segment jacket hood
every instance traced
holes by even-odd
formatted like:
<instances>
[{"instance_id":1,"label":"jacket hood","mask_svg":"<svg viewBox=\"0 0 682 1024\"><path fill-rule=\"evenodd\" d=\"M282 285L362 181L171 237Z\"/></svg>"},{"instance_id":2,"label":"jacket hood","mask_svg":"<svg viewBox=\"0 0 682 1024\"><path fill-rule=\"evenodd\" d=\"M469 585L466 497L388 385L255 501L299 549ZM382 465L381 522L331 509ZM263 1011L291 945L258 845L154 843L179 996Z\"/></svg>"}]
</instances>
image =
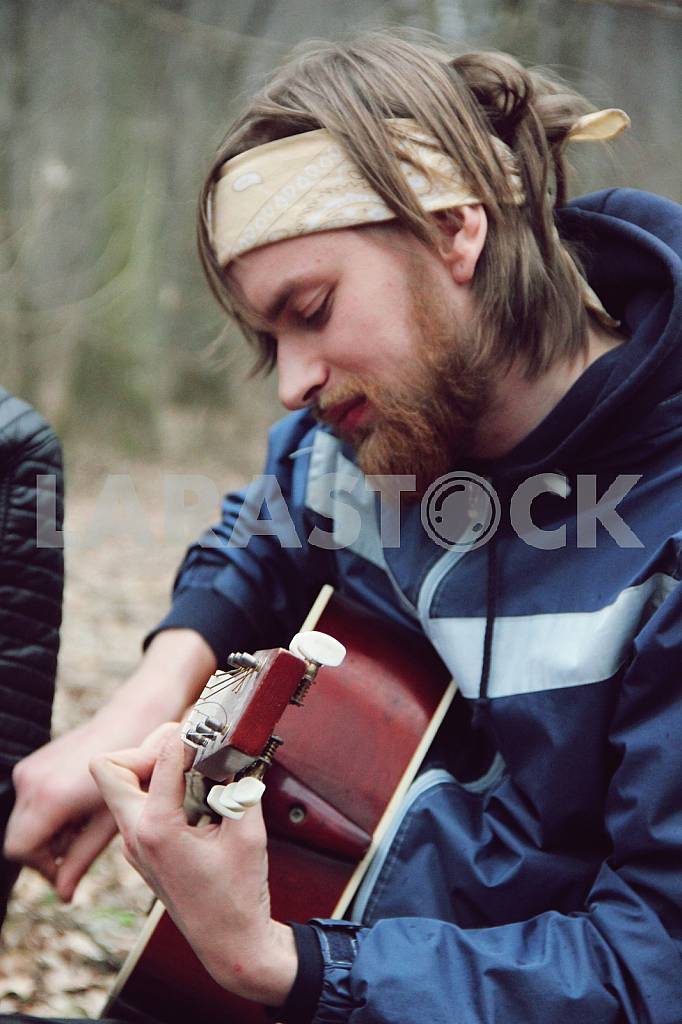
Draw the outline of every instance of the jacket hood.
<instances>
[{"instance_id":1,"label":"jacket hood","mask_svg":"<svg viewBox=\"0 0 682 1024\"><path fill-rule=\"evenodd\" d=\"M611 315L620 322L628 340L593 363L541 424L508 455L495 463L495 474L510 475L579 466L587 456L593 462L601 456L613 464L620 452L631 458L648 434L678 429L679 415L661 416L661 403L682 391L682 207L669 200L636 190L616 189L582 196L557 213L559 233L578 250L590 283Z\"/></svg>"}]
</instances>

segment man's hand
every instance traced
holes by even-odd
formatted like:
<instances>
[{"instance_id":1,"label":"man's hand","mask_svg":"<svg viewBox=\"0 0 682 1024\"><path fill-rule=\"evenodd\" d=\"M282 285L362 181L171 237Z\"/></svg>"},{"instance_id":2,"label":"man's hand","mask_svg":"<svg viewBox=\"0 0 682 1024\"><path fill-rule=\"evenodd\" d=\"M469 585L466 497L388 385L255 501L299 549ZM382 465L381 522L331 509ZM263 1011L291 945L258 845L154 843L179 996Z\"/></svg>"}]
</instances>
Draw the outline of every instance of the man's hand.
<instances>
[{"instance_id":1,"label":"man's hand","mask_svg":"<svg viewBox=\"0 0 682 1024\"><path fill-rule=\"evenodd\" d=\"M137 670L112 699L92 720L41 748L19 763L12 772L17 799L6 830L4 853L7 858L37 869L54 885L61 900L70 901L81 877L115 833L116 825L89 773L89 761L96 755L111 749L140 743L158 724L180 716L195 698L217 665L212 651L200 635L189 629L163 631L154 639Z\"/></svg>"},{"instance_id":2,"label":"man's hand","mask_svg":"<svg viewBox=\"0 0 682 1024\"><path fill-rule=\"evenodd\" d=\"M94 729L83 726L48 744L17 764L13 772L13 782L17 795L15 805L7 827L4 851L6 858L34 868L53 884L62 900L70 900L83 873L115 834L117 827L87 771L88 760L105 745Z\"/></svg>"},{"instance_id":3,"label":"man's hand","mask_svg":"<svg viewBox=\"0 0 682 1024\"><path fill-rule=\"evenodd\" d=\"M126 857L156 893L208 971L221 986L242 997L273 1006L283 1005L294 981L297 968L297 956L292 929L271 919L267 874L266 835L260 805L247 810L240 821L228 820L196 828L188 825L184 812L184 748L177 726L165 726L140 747L94 758L90 768L123 836Z\"/></svg>"}]
</instances>

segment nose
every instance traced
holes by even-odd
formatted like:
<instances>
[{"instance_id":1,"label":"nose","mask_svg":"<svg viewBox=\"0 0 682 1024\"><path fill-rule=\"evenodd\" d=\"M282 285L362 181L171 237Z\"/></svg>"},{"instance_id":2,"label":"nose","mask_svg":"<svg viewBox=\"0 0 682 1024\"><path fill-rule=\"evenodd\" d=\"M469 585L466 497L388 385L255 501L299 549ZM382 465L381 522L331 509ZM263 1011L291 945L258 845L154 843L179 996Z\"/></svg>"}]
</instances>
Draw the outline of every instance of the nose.
<instances>
[{"instance_id":1,"label":"nose","mask_svg":"<svg viewBox=\"0 0 682 1024\"><path fill-rule=\"evenodd\" d=\"M278 340L277 353L278 394L281 402L287 409L294 410L302 408L311 403L319 391L324 387L329 375L329 369L320 353L315 351L315 342L309 338L300 339L291 337L287 338L280 336Z\"/></svg>"}]
</instances>

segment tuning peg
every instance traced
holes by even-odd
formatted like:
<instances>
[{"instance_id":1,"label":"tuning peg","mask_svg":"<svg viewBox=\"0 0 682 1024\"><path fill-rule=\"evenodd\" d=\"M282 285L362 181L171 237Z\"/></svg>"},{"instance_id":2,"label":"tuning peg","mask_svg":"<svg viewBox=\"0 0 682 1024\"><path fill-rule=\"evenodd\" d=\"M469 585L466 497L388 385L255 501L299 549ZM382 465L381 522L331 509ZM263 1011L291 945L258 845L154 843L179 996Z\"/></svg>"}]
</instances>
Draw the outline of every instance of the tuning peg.
<instances>
[{"instance_id":1,"label":"tuning peg","mask_svg":"<svg viewBox=\"0 0 682 1024\"><path fill-rule=\"evenodd\" d=\"M242 652L230 653L227 660L230 667L237 669L245 669L249 671L254 671L259 668L259 664L256 658L250 654Z\"/></svg>"},{"instance_id":2,"label":"tuning peg","mask_svg":"<svg viewBox=\"0 0 682 1024\"><path fill-rule=\"evenodd\" d=\"M325 633L317 631L304 631L296 634L290 642L289 649L296 656L321 666L338 667L344 660L346 653L346 648L339 641Z\"/></svg>"},{"instance_id":3,"label":"tuning peg","mask_svg":"<svg viewBox=\"0 0 682 1024\"><path fill-rule=\"evenodd\" d=\"M238 820L242 818L246 810L259 802L265 789L264 783L257 778L246 776L235 782L222 786L213 786L206 799L207 804L220 816Z\"/></svg>"}]
</instances>

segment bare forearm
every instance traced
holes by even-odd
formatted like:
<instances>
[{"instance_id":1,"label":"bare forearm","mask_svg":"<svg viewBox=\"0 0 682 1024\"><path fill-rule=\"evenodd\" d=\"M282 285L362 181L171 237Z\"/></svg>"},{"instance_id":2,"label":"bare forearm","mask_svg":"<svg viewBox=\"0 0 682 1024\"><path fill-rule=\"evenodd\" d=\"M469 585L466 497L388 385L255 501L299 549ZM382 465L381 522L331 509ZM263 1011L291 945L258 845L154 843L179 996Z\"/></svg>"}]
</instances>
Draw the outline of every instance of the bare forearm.
<instances>
[{"instance_id":1,"label":"bare forearm","mask_svg":"<svg viewBox=\"0 0 682 1024\"><path fill-rule=\"evenodd\" d=\"M138 666L126 682L118 689L109 702L94 717L92 727L98 731L126 732L123 738L127 742L143 738L160 723L181 717L185 710L196 698L204 685L217 666L215 656L203 637L191 629L174 629L161 632L152 641Z\"/></svg>"}]
</instances>

